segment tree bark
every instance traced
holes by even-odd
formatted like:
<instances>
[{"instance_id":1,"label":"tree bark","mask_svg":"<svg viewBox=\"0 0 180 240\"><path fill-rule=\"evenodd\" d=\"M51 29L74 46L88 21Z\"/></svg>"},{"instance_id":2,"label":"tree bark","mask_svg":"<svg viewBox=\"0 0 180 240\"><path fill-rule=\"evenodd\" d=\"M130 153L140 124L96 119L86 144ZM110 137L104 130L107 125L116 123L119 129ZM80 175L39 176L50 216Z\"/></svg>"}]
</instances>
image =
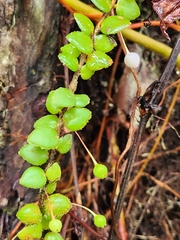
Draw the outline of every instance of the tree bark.
<instances>
[{"instance_id":1,"label":"tree bark","mask_svg":"<svg viewBox=\"0 0 180 240\"><path fill-rule=\"evenodd\" d=\"M17 195L21 198L25 197L24 189L17 183L20 177L24 168L24 160L18 155L18 151L22 146L31 130L34 121L45 113L45 101L47 93L51 89L52 74L57 54L59 22L59 4L52 0L1 0L0 5L0 187L0 209L10 208L10 197ZM33 196L30 194L29 199Z\"/></svg>"}]
</instances>

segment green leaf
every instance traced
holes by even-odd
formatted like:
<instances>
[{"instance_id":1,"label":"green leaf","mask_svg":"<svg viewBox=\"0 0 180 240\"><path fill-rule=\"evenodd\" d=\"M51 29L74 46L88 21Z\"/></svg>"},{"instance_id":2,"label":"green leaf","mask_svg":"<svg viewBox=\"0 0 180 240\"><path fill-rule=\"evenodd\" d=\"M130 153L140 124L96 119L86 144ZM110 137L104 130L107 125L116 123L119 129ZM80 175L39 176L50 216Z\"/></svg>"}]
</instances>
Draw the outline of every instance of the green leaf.
<instances>
[{"instance_id":1,"label":"green leaf","mask_svg":"<svg viewBox=\"0 0 180 240\"><path fill-rule=\"evenodd\" d=\"M58 233L50 232L46 234L44 240L64 240Z\"/></svg>"},{"instance_id":2,"label":"green leaf","mask_svg":"<svg viewBox=\"0 0 180 240\"><path fill-rule=\"evenodd\" d=\"M111 9L112 5L112 1L110 0L91 0L94 5L99 9L104 12L109 12Z\"/></svg>"},{"instance_id":3,"label":"green leaf","mask_svg":"<svg viewBox=\"0 0 180 240\"><path fill-rule=\"evenodd\" d=\"M95 38L94 47L96 51L108 52L112 50L113 48L117 46L117 44L115 40L111 37L109 37L103 34L98 34L100 35L96 35Z\"/></svg>"},{"instance_id":4,"label":"green leaf","mask_svg":"<svg viewBox=\"0 0 180 240\"><path fill-rule=\"evenodd\" d=\"M66 107L70 107L74 106L76 101L74 95L70 90L66 88L61 87L57 89L53 91L52 91L49 93L47 98L46 103L47 110L53 114L55 114L59 113L62 109L62 108Z\"/></svg>"},{"instance_id":5,"label":"green leaf","mask_svg":"<svg viewBox=\"0 0 180 240\"><path fill-rule=\"evenodd\" d=\"M43 164L48 160L49 154L47 150L43 149L42 149L39 147L37 147L31 144L27 144L23 146L18 153L21 157L31 164L33 165L37 165L38 166Z\"/></svg>"},{"instance_id":6,"label":"green leaf","mask_svg":"<svg viewBox=\"0 0 180 240\"><path fill-rule=\"evenodd\" d=\"M19 231L17 235L20 240L38 239L41 239L42 233L42 224L40 223L38 224L30 225L26 227L25 227L20 231Z\"/></svg>"},{"instance_id":7,"label":"green leaf","mask_svg":"<svg viewBox=\"0 0 180 240\"><path fill-rule=\"evenodd\" d=\"M75 20L81 31L82 31L89 35L93 34L94 28L94 26L91 20L87 17L86 16L79 13L75 13L74 16Z\"/></svg>"},{"instance_id":8,"label":"green leaf","mask_svg":"<svg viewBox=\"0 0 180 240\"><path fill-rule=\"evenodd\" d=\"M116 14L130 20L133 20L137 18L140 14L140 10L138 5L135 0L118 0L117 4L116 5Z\"/></svg>"},{"instance_id":9,"label":"green leaf","mask_svg":"<svg viewBox=\"0 0 180 240\"><path fill-rule=\"evenodd\" d=\"M68 89L63 87L61 87L57 89L54 92L54 104L58 106L59 107L70 107L74 106L76 101L75 98L74 94Z\"/></svg>"},{"instance_id":10,"label":"green leaf","mask_svg":"<svg viewBox=\"0 0 180 240\"><path fill-rule=\"evenodd\" d=\"M58 151L62 154L64 154L68 152L71 148L72 144L72 134L65 134L67 135L63 136L59 139L59 143L57 148L57 152Z\"/></svg>"},{"instance_id":11,"label":"green leaf","mask_svg":"<svg viewBox=\"0 0 180 240\"><path fill-rule=\"evenodd\" d=\"M76 108L72 108L66 111L63 116L63 120L66 128L70 130L71 131L77 131L82 129L87 123L91 117L91 111L85 108L78 108L74 107Z\"/></svg>"},{"instance_id":12,"label":"green leaf","mask_svg":"<svg viewBox=\"0 0 180 240\"><path fill-rule=\"evenodd\" d=\"M80 54L80 52L73 44L69 43L70 44L67 44L64 46L60 48L62 52L68 54L72 55L77 58Z\"/></svg>"},{"instance_id":13,"label":"green leaf","mask_svg":"<svg viewBox=\"0 0 180 240\"><path fill-rule=\"evenodd\" d=\"M94 51L92 54L88 55L87 62L86 60L87 67L93 71L102 70L100 69L107 68L112 65L113 62L111 58L106 54L100 51Z\"/></svg>"},{"instance_id":14,"label":"green leaf","mask_svg":"<svg viewBox=\"0 0 180 240\"><path fill-rule=\"evenodd\" d=\"M20 182L21 185L27 187L27 188L31 188L35 189L42 188L46 183L46 177L44 172L40 167L32 166L25 170L25 171L21 177L19 182Z\"/></svg>"},{"instance_id":15,"label":"green leaf","mask_svg":"<svg viewBox=\"0 0 180 240\"><path fill-rule=\"evenodd\" d=\"M47 217L47 218L51 218L52 213L56 218L60 218L70 210L72 206L70 200L65 196L61 194L56 193L49 196L49 198L44 201L44 205L43 212Z\"/></svg>"},{"instance_id":16,"label":"green leaf","mask_svg":"<svg viewBox=\"0 0 180 240\"><path fill-rule=\"evenodd\" d=\"M53 129L49 127L41 127L43 128L38 128L32 131L28 137L27 142L28 140L28 143L32 144L39 147L43 149L48 149L46 150L55 149L57 147L59 140L58 135L55 129Z\"/></svg>"},{"instance_id":17,"label":"green leaf","mask_svg":"<svg viewBox=\"0 0 180 240\"><path fill-rule=\"evenodd\" d=\"M110 16L108 17L104 20L103 21L101 25L101 29L102 33L107 34L105 35L115 34L119 32L125 28L126 28L130 25L130 21L127 19L123 19L122 17L118 16Z\"/></svg>"},{"instance_id":18,"label":"green leaf","mask_svg":"<svg viewBox=\"0 0 180 240\"><path fill-rule=\"evenodd\" d=\"M87 80L91 78L94 73L95 72L91 70L91 68L90 70L86 64L85 65L84 64L80 70L81 76L81 77L83 80Z\"/></svg>"},{"instance_id":19,"label":"green leaf","mask_svg":"<svg viewBox=\"0 0 180 240\"><path fill-rule=\"evenodd\" d=\"M58 56L59 60L71 70L74 72L76 72L77 71L79 66L78 63L78 59L73 55L66 53L62 53L58 54Z\"/></svg>"},{"instance_id":20,"label":"green leaf","mask_svg":"<svg viewBox=\"0 0 180 240\"><path fill-rule=\"evenodd\" d=\"M38 119L34 124L34 128L49 127L54 128L54 130L57 126L58 122L58 117L54 115L48 115L44 116Z\"/></svg>"},{"instance_id":21,"label":"green leaf","mask_svg":"<svg viewBox=\"0 0 180 240\"><path fill-rule=\"evenodd\" d=\"M93 50L93 45L92 40L86 33L78 31L76 31L71 33L66 36L67 40L71 43L81 52L86 54L90 54Z\"/></svg>"},{"instance_id":22,"label":"green leaf","mask_svg":"<svg viewBox=\"0 0 180 240\"><path fill-rule=\"evenodd\" d=\"M52 182L55 181L59 180L61 176L61 169L58 163L53 163L47 170L45 174L46 174L47 179Z\"/></svg>"},{"instance_id":23,"label":"green leaf","mask_svg":"<svg viewBox=\"0 0 180 240\"><path fill-rule=\"evenodd\" d=\"M85 94L75 94L76 103L75 106L78 107L84 107L90 103L90 98Z\"/></svg>"},{"instance_id":24,"label":"green leaf","mask_svg":"<svg viewBox=\"0 0 180 240\"><path fill-rule=\"evenodd\" d=\"M35 224L41 222L42 218L42 214L39 208L39 206L33 203L32 203L24 205L20 210L19 209L16 215L19 220L23 223L27 225L31 224Z\"/></svg>"},{"instance_id":25,"label":"green leaf","mask_svg":"<svg viewBox=\"0 0 180 240\"><path fill-rule=\"evenodd\" d=\"M48 194L52 194L56 189L57 185L57 182L51 182L53 183L49 183L46 187L46 191Z\"/></svg>"},{"instance_id":26,"label":"green leaf","mask_svg":"<svg viewBox=\"0 0 180 240\"><path fill-rule=\"evenodd\" d=\"M61 113L62 107L55 105L54 102L57 102L55 98L54 97L55 90L51 91L50 92L46 100L46 107L48 111L52 114L58 114L60 111Z\"/></svg>"}]
</instances>

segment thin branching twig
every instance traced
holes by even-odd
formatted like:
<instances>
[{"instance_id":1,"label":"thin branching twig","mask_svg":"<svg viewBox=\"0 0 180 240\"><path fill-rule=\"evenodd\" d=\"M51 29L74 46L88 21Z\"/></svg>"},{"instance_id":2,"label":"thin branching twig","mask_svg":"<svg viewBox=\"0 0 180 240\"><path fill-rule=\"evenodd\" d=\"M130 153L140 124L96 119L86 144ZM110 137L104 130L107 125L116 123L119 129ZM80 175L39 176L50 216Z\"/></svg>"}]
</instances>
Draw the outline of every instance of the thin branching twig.
<instances>
[{"instance_id":1,"label":"thin branching twig","mask_svg":"<svg viewBox=\"0 0 180 240\"><path fill-rule=\"evenodd\" d=\"M164 90L168 84L169 79L175 66L177 57L180 51L180 36L179 34L177 41L168 61L164 71L161 76L158 82L152 90L148 100L146 98L145 101L145 106L142 106L143 109L139 109L143 112L140 117L140 122L138 130L135 134L132 146L129 153L129 156L124 174L123 175L122 182L120 187L120 191L118 195L117 202L115 207L114 216L114 224L111 229L110 235L109 236L109 240L115 240L120 239L118 235L118 224L124 200L126 194L128 181L131 174L132 167L138 153L140 142L141 144L141 138L146 126L148 120L152 114L153 112L153 108L158 105L161 100L162 95Z\"/></svg>"}]
</instances>

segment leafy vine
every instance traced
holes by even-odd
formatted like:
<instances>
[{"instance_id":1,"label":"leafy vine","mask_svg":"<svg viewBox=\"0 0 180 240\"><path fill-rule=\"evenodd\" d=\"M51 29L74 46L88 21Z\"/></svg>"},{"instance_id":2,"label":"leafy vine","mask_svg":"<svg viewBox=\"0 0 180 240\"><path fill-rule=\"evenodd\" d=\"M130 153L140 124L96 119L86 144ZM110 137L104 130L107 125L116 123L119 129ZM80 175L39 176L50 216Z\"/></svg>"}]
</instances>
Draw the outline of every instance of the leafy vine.
<instances>
[{"instance_id":1,"label":"leafy vine","mask_svg":"<svg viewBox=\"0 0 180 240\"><path fill-rule=\"evenodd\" d=\"M46 108L50 114L42 117L34 123L34 130L28 135L27 142L19 151L19 155L26 161L32 165L25 170L20 179L20 184L28 188L35 189L40 189L38 204L33 203L29 203L22 207L17 213L17 217L25 226L22 230L17 233L18 238L23 240L30 239L41 239L43 235L45 240L56 239L64 239L58 234L61 230L62 226L61 218L75 205L64 194L55 193L57 183L61 177L61 167L55 160L54 156L56 152L63 154L67 153L71 149L72 143L72 133L80 130L85 127L92 115L91 111L86 106L90 103L90 98L85 94L75 94L79 77L84 80L90 79L95 72L112 65L113 61L107 53L113 49L117 44L112 35L118 33L129 26L132 20L136 19L140 14L140 10L135 0L131 0L127 1L123 0L114 1L108 0L92 0L92 2L97 8L103 12L103 16L98 22L96 26L87 16L79 13L74 13L74 18L80 30L69 33L66 37L69 43L62 47L58 57L61 62L74 72L72 80L67 88L61 87L49 93L46 100ZM94 165L93 173L97 177L102 179L107 177L108 171L106 166L97 162L87 149ZM122 43L126 53L125 64L133 69L139 65L139 56L134 53L130 53L124 43ZM103 228L106 224L106 218L102 215L94 213L89 209L94 218L94 224L98 227Z\"/></svg>"}]
</instances>

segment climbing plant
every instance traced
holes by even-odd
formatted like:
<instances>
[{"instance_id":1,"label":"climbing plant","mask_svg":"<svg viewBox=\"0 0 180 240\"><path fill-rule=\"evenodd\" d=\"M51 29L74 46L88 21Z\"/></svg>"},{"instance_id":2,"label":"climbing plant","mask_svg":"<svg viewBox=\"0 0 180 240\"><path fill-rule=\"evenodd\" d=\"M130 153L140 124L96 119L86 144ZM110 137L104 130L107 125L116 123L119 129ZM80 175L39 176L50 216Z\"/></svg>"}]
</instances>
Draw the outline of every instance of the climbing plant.
<instances>
[{"instance_id":1,"label":"climbing plant","mask_svg":"<svg viewBox=\"0 0 180 240\"><path fill-rule=\"evenodd\" d=\"M79 79L83 80L87 80L91 78L93 74L102 69L107 68L113 64L113 61L108 54L113 48L117 46L117 42L112 36L127 27L132 23L130 21L136 19L140 14L139 8L135 0L120 0L116 1L112 0L92 0L92 2L97 8L103 12L102 18L95 24L86 16L80 13L74 13L74 18L79 28L79 31L75 31L68 34L65 38L69 41L65 46L61 47L58 57L62 64L67 66L74 74L68 88L62 87L51 91L48 95L46 101L46 107L49 114L38 119L34 124L34 130L28 135L27 142L19 151L19 155L26 161L32 165L25 170L20 179L20 184L28 188L35 189L39 189L39 198L38 203L29 203L22 207L17 213L17 217L25 226L22 230L17 233L18 238L23 240L30 239L39 239L43 237L47 240L54 239L64 239L58 234L61 230L62 226L61 218L70 211L73 206L71 199L64 195L56 192L57 183L61 178L61 166L55 159L55 153L65 154L72 148L72 133L80 130L85 127L93 114L87 107L90 102L90 98L85 94L76 94L76 91ZM107 177L108 171L106 166L96 161L93 156L89 153L94 165L93 173L98 178L103 179ZM125 64L133 69L139 65L139 56L135 53L130 53L126 47ZM97 214L86 208L93 215L94 223L97 227L103 228L106 224L106 220L103 215Z\"/></svg>"}]
</instances>

